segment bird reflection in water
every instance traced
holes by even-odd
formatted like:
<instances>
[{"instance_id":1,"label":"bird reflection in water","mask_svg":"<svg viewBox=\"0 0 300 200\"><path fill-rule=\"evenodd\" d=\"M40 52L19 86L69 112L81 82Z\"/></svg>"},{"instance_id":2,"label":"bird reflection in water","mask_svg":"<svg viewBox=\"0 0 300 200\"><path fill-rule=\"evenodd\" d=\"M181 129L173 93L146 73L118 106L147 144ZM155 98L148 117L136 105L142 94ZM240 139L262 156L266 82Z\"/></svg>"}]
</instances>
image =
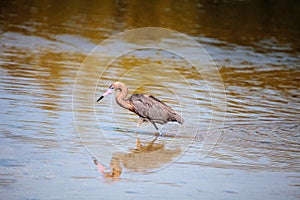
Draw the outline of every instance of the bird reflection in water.
<instances>
[{"instance_id":1,"label":"bird reflection in water","mask_svg":"<svg viewBox=\"0 0 300 200\"><path fill-rule=\"evenodd\" d=\"M108 178L119 178L122 172L122 167L120 166L120 162L118 158L113 157L111 160L110 165L110 171L107 171L107 168L103 165L100 163L99 163L97 159L94 159L94 163L97 167L97 171L102 174L103 177Z\"/></svg>"},{"instance_id":2,"label":"bird reflection in water","mask_svg":"<svg viewBox=\"0 0 300 200\"><path fill-rule=\"evenodd\" d=\"M101 173L102 177L115 180L118 180L122 173L122 169L121 165L130 171L141 171L146 170L157 167L166 162L167 163L172 160L172 157L179 155L180 151L179 149L172 150L168 150L164 149L164 144L160 143L155 143L159 137L157 136L150 142L146 142L143 144L137 136L136 141L136 148L129 150L129 153L114 153L112 158L110 162L110 167L106 167L100 162L96 159L94 159L94 163L97 167L97 172ZM159 159L157 155L162 153L165 155L159 157Z\"/></svg>"}]
</instances>

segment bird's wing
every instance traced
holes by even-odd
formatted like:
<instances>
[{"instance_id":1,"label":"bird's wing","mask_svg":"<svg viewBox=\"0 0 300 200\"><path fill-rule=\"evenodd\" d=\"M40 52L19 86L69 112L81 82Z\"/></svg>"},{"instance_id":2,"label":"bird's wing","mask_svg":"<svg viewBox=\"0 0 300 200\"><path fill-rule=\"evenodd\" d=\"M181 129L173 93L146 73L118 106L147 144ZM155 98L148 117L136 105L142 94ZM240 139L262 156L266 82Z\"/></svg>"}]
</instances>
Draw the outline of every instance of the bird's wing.
<instances>
[{"instance_id":1,"label":"bird's wing","mask_svg":"<svg viewBox=\"0 0 300 200\"><path fill-rule=\"evenodd\" d=\"M156 98L152 96L141 94L133 94L129 99L129 100L132 104L134 107L134 112L140 116L154 122L161 123L165 123L169 121L177 121L181 124L183 122L181 116L178 114L170 107L161 101Z\"/></svg>"}]
</instances>

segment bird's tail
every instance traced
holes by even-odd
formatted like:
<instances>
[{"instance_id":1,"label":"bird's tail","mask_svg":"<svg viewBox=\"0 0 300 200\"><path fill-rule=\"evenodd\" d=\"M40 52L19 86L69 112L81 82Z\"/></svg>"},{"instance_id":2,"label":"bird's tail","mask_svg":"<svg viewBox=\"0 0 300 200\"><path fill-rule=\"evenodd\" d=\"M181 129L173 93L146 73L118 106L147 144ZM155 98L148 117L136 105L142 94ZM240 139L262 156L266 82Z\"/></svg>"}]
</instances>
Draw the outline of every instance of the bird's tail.
<instances>
[{"instance_id":1,"label":"bird's tail","mask_svg":"<svg viewBox=\"0 0 300 200\"><path fill-rule=\"evenodd\" d=\"M177 113L175 113L174 117L174 121L176 121L181 124L185 123L184 122L184 119L181 117L182 116Z\"/></svg>"}]
</instances>

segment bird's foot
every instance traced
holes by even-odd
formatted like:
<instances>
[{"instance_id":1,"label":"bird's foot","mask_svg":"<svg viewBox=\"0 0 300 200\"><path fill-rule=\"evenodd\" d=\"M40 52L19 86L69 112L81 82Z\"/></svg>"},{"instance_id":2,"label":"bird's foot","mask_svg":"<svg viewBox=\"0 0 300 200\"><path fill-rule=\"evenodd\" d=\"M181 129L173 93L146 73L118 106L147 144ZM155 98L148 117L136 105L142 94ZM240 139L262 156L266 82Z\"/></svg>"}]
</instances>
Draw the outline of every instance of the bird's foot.
<instances>
[{"instance_id":1,"label":"bird's foot","mask_svg":"<svg viewBox=\"0 0 300 200\"><path fill-rule=\"evenodd\" d=\"M153 133L155 134L153 135L157 136L161 136L162 138L163 134L161 131L158 131Z\"/></svg>"},{"instance_id":2,"label":"bird's foot","mask_svg":"<svg viewBox=\"0 0 300 200\"><path fill-rule=\"evenodd\" d=\"M140 150L142 146L139 138L137 136L136 141L136 149L139 150Z\"/></svg>"}]
</instances>

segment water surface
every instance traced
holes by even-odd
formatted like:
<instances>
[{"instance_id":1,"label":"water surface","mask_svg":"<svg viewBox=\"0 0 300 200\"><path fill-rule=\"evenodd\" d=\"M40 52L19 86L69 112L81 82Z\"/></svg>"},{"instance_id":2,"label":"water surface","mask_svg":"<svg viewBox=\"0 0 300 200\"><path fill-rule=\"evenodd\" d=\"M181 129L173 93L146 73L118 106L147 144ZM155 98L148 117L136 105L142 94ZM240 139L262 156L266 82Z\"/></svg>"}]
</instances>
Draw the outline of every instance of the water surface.
<instances>
[{"instance_id":1,"label":"water surface","mask_svg":"<svg viewBox=\"0 0 300 200\"><path fill-rule=\"evenodd\" d=\"M1 199L56 199L77 198L136 199L140 198L229 199L299 199L300 141L299 137L300 105L299 76L299 14L300 4L296 1L275 1L271 3L259 1L197 1L177 2L165 1L143 2L139 1L97 2L59 2L45 1L41 2L1 1L0 40L1 50L0 59L1 143L0 160L1 176L0 181ZM215 62L223 80L226 96L226 116L220 138L208 155L200 155L211 120L222 120L223 108L218 107L218 99L222 99L222 93L210 91L206 79L186 60L170 52L154 49L138 50L119 57L106 68L96 62L77 79L79 67L91 50L103 40L123 31L144 26L154 26L172 29L187 34L205 48ZM165 102L183 115L186 125L169 124L161 127L166 136L157 140L151 148L144 152L136 150L136 131L144 148L153 138L154 129L149 123L136 130L137 117L116 105L112 95L99 104L81 101L92 93L96 99L114 80L121 80L129 86L130 92L152 94ZM122 170L120 177L116 179L102 177L93 161L93 155L102 163ZM79 81L82 87L77 92L82 98L74 101L74 81ZM178 43L178 47L196 54L193 50L177 41L164 40L165 43ZM132 47L135 43L125 40L117 48ZM80 113L79 124L74 118L74 112ZM212 104L211 94L217 102ZM116 52L116 48L109 51Z\"/></svg>"}]
</instances>

